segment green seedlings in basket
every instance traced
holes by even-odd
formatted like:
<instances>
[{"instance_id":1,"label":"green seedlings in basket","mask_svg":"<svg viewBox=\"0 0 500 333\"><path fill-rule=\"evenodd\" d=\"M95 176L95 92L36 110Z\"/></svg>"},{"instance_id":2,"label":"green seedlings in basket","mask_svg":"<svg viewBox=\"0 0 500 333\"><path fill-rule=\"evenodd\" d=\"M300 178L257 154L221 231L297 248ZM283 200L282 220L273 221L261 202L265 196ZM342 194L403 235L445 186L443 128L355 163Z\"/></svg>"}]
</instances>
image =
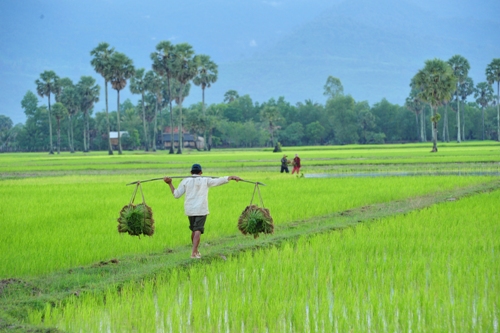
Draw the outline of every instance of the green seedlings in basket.
<instances>
[{"instance_id":1,"label":"green seedlings in basket","mask_svg":"<svg viewBox=\"0 0 500 333\"><path fill-rule=\"evenodd\" d=\"M133 236L139 236L142 234L149 236L152 236L154 232L154 222L152 210L150 207L143 203L136 205L128 205L124 206L120 212L120 216L118 219L118 230L121 234L126 232Z\"/></svg>"},{"instance_id":2,"label":"green seedlings in basket","mask_svg":"<svg viewBox=\"0 0 500 333\"><path fill-rule=\"evenodd\" d=\"M259 233L272 234L274 230L274 226L272 217L271 217L268 209L259 207L255 205L250 205L245 208L238 221L238 227L241 232L245 235L250 234L254 236L254 238L258 238Z\"/></svg>"}]
</instances>

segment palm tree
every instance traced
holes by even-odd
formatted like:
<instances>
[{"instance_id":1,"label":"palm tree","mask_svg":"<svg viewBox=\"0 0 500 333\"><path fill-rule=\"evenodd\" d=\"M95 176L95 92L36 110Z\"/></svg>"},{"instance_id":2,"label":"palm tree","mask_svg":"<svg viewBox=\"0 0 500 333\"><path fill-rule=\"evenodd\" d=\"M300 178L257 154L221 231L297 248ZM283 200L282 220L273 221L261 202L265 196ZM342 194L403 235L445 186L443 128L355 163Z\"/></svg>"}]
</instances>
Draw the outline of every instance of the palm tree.
<instances>
[{"instance_id":1,"label":"palm tree","mask_svg":"<svg viewBox=\"0 0 500 333\"><path fill-rule=\"evenodd\" d=\"M262 120L268 123L268 130L270 134L271 144L274 148L275 146L274 133L278 127L276 123L277 123L277 121L281 119L281 114L277 106L272 106L266 105L261 111L260 116Z\"/></svg>"},{"instance_id":2,"label":"palm tree","mask_svg":"<svg viewBox=\"0 0 500 333\"><path fill-rule=\"evenodd\" d=\"M194 58L194 51L189 43L180 43L182 44L177 44L174 51L175 55L173 70L173 76L180 84L178 97L176 95L176 101L179 105L179 144L177 154L182 154L182 148L183 144L182 139L183 135L182 124L182 103L184 99L184 89L189 82L197 75L197 67Z\"/></svg>"},{"instance_id":3,"label":"palm tree","mask_svg":"<svg viewBox=\"0 0 500 333\"><path fill-rule=\"evenodd\" d=\"M239 98L239 95L236 90L228 90L224 95L224 100L222 100L226 103L230 103Z\"/></svg>"},{"instance_id":4,"label":"palm tree","mask_svg":"<svg viewBox=\"0 0 500 333\"><path fill-rule=\"evenodd\" d=\"M161 77L153 71L147 71L145 78L145 85L147 90L152 93L155 97L155 107L154 118L153 141L153 151L156 151L157 132L158 126L157 122L158 116L158 105L161 103L162 97L163 83Z\"/></svg>"},{"instance_id":5,"label":"palm tree","mask_svg":"<svg viewBox=\"0 0 500 333\"><path fill-rule=\"evenodd\" d=\"M493 100L494 92L492 87L489 83L485 82L479 82L474 90L474 97L476 98L476 102L481 105L482 121L482 140L486 139L485 138L485 134L484 113L484 108L488 106Z\"/></svg>"},{"instance_id":6,"label":"palm tree","mask_svg":"<svg viewBox=\"0 0 500 333\"><path fill-rule=\"evenodd\" d=\"M125 88L128 79L134 75L135 71L132 60L124 54L119 52L116 52L111 55L109 65L109 80L113 89L117 90L117 122L118 142L118 146L119 154L122 154L121 138L120 127L120 91Z\"/></svg>"},{"instance_id":7,"label":"palm tree","mask_svg":"<svg viewBox=\"0 0 500 333\"><path fill-rule=\"evenodd\" d=\"M88 76L82 76L80 80L77 85L77 89L79 94L80 100L80 108L84 115L84 152L89 152L90 143L89 112L93 107L95 103L99 101L100 86L96 84L95 78Z\"/></svg>"},{"instance_id":8,"label":"palm tree","mask_svg":"<svg viewBox=\"0 0 500 333\"><path fill-rule=\"evenodd\" d=\"M469 63L467 59L459 55L455 55L446 62L451 66L453 73L456 78L456 86L455 91L457 103L457 142L459 143L461 142L460 121L460 102L458 96L459 91L459 87L465 80L467 78L470 67Z\"/></svg>"},{"instance_id":9,"label":"palm tree","mask_svg":"<svg viewBox=\"0 0 500 333\"><path fill-rule=\"evenodd\" d=\"M73 123L73 117L78 113L80 105L79 95L77 89L69 78L64 78L60 80L61 90L60 95L56 96L56 100L62 103L66 107L68 114L68 142L71 153L74 153Z\"/></svg>"},{"instance_id":10,"label":"palm tree","mask_svg":"<svg viewBox=\"0 0 500 333\"><path fill-rule=\"evenodd\" d=\"M68 115L68 111L64 105L60 102L56 102L53 107L53 114L57 121L57 154L60 154L60 147L61 143L60 134L60 122L64 117Z\"/></svg>"},{"instance_id":11,"label":"palm tree","mask_svg":"<svg viewBox=\"0 0 500 333\"><path fill-rule=\"evenodd\" d=\"M175 47L168 41L161 41L156 47L156 52L153 52L150 56L151 60L153 61L152 68L156 73L162 76L166 79L167 85L168 95L168 99L170 115L170 134L171 142L169 154L173 154L174 152L173 120L172 99L173 101L172 94L171 80L173 77L173 71L175 56ZM167 96L162 96L165 98Z\"/></svg>"},{"instance_id":12,"label":"palm tree","mask_svg":"<svg viewBox=\"0 0 500 333\"><path fill-rule=\"evenodd\" d=\"M414 89L412 89L410 93L410 96L406 98L405 105L407 109L408 109L415 114L416 119L417 131L417 137L419 137L419 131L420 133L420 141L423 142L424 140L423 132L424 130L424 121L420 121L420 131L419 128L419 122L418 115L422 116L423 112L424 106L421 100L417 97L418 91Z\"/></svg>"},{"instance_id":13,"label":"palm tree","mask_svg":"<svg viewBox=\"0 0 500 333\"><path fill-rule=\"evenodd\" d=\"M35 82L37 86L37 92L40 97L44 97L47 96L48 100L48 108L49 126L50 148L49 154L54 154L52 136L51 108L50 94L57 94L59 90L58 82L59 78L54 71L45 71L40 74L40 79L37 79Z\"/></svg>"},{"instance_id":14,"label":"palm tree","mask_svg":"<svg viewBox=\"0 0 500 333\"><path fill-rule=\"evenodd\" d=\"M202 112L204 118L206 115L205 108L206 110L205 101L205 89L210 88L212 83L215 83L218 77L218 66L212 61L208 55L197 55L195 58L198 67L198 71L197 75L193 79L193 83L198 86L201 86L202 92ZM210 146L205 144L204 150L210 150ZM206 144L206 130L204 133L204 140Z\"/></svg>"},{"instance_id":15,"label":"palm tree","mask_svg":"<svg viewBox=\"0 0 500 333\"><path fill-rule=\"evenodd\" d=\"M109 63L110 58L114 51L114 48L110 48L109 43L101 42L97 47L93 49L90 53L94 58L91 60L91 64L94 68L95 71L103 76L105 84L105 105L107 126L108 146L108 154L113 155L110 135L110 125L108 109L108 89L109 75L108 71Z\"/></svg>"},{"instance_id":16,"label":"palm tree","mask_svg":"<svg viewBox=\"0 0 500 333\"><path fill-rule=\"evenodd\" d=\"M453 73L452 69L449 64L439 59L434 59L425 61L425 67L417 72L413 79L415 86L420 89L420 91L417 97L431 106L433 113L431 120L433 124L433 145L432 152L437 152L437 124L440 118L437 108L442 104L450 100L452 95L455 90L457 79Z\"/></svg>"},{"instance_id":17,"label":"palm tree","mask_svg":"<svg viewBox=\"0 0 500 333\"><path fill-rule=\"evenodd\" d=\"M469 77L467 77L458 87L459 92L458 95L460 97L462 105L463 103L464 105L466 101L468 96L472 95L474 92L474 84L473 80ZM462 135L462 141L465 141L465 108L462 112L462 121L461 119L462 129L461 131Z\"/></svg>"},{"instance_id":18,"label":"palm tree","mask_svg":"<svg viewBox=\"0 0 500 333\"><path fill-rule=\"evenodd\" d=\"M343 86L341 82L338 78L331 76L329 76L326 83L323 88L324 88L324 92L323 95L328 97L327 98L329 99L334 98L338 96L342 96L344 93Z\"/></svg>"},{"instance_id":19,"label":"palm tree","mask_svg":"<svg viewBox=\"0 0 500 333\"><path fill-rule=\"evenodd\" d=\"M497 102L496 100L497 108L497 141L500 141L500 58L496 58L486 67L486 76L488 83L492 84L497 81Z\"/></svg>"},{"instance_id":20,"label":"palm tree","mask_svg":"<svg viewBox=\"0 0 500 333\"><path fill-rule=\"evenodd\" d=\"M130 79L130 91L134 94L141 94L142 102L142 116L143 126L145 138L145 152L149 151L149 140L146 125L145 104L144 102L146 89L146 84L144 76L145 69L141 68L135 71L135 75Z\"/></svg>"}]
</instances>

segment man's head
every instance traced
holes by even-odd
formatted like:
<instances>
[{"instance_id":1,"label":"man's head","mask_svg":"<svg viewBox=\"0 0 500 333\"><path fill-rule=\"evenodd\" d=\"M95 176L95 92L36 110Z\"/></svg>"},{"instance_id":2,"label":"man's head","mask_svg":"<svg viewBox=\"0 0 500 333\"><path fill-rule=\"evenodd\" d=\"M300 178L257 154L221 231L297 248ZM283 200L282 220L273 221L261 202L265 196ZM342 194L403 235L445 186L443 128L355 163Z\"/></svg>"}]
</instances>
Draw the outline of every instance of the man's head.
<instances>
[{"instance_id":1,"label":"man's head","mask_svg":"<svg viewBox=\"0 0 500 333\"><path fill-rule=\"evenodd\" d=\"M288 156L285 154L282 156L285 158Z\"/></svg>"},{"instance_id":2,"label":"man's head","mask_svg":"<svg viewBox=\"0 0 500 333\"><path fill-rule=\"evenodd\" d=\"M191 174L201 174L202 172L202 168L200 164L193 164L191 170Z\"/></svg>"}]
</instances>

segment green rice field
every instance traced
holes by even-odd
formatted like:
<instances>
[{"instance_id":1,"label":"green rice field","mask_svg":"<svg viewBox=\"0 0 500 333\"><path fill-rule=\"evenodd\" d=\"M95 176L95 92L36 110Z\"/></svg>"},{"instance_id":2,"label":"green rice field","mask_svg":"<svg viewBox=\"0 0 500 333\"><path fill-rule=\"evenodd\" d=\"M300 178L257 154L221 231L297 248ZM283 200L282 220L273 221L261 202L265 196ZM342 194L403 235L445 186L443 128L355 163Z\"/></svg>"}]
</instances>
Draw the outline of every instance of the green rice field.
<instances>
[{"instance_id":1,"label":"green rice field","mask_svg":"<svg viewBox=\"0 0 500 333\"><path fill-rule=\"evenodd\" d=\"M469 142L461 144L442 144L438 153L432 154L425 144L324 147L308 147L284 150L291 159L296 152L301 156L303 166L299 175L279 173L281 154L265 150L219 150L208 152L188 150L182 155L171 155L163 151L152 153L131 152L110 156L105 151L82 154L0 154L0 213L3 219L0 237L0 330L43 332L49 329L59 332L386 332L498 332L500 281L500 222L498 204L500 197L500 145L496 142ZM200 247L202 260L190 260L190 234L182 200L175 200L164 181L143 182L141 186L145 201L153 210L156 231L153 236L134 237L117 232L119 212L130 200L135 187L126 184L137 180L188 175L192 163L200 163L207 176L237 175L246 180L265 183L259 188L264 206L269 209L275 223L275 233L254 239L239 232L237 222L242 211L251 203L254 184L233 182L210 190L210 213ZM400 172L419 172L419 176L359 177L355 175ZM321 174L324 178L309 178L313 174ZM134 203L143 202L138 193Z\"/></svg>"}]
</instances>

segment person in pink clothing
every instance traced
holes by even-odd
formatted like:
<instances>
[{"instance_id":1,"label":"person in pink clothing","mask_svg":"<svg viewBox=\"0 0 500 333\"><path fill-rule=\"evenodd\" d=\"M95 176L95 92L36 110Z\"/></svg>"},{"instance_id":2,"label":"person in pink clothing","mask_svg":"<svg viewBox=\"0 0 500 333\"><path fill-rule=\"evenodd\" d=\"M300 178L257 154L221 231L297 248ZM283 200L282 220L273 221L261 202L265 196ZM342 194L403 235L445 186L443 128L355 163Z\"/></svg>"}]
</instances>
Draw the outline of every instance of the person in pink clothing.
<instances>
[{"instance_id":1,"label":"person in pink clothing","mask_svg":"<svg viewBox=\"0 0 500 333\"><path fill-rule=\"evenodd\" d=\"M172 183L172 178L165 177L164 182L168 184L173 195L177 200L185 194L185 198L184 205L185 213L188 217L190 225L192 245L192 251L191 258L196 259L202 258L198 248L200 242L201 236L204 232L204 227L209 210L208 209L208 191L210 187L219 186L227 183L231 180L240 181L241 178L234 176L229 176L217 178L201 177L202 173L201 165L195 163L191 169L191 177L184 178L180 183L176 190Z\"/></svg>"},{"instance_id":2,"label":"person in pink clothing","mask_svg":"<svg viewBox=\"0 0 500 333\"><path fill-rule=\"evenodd\" d=\"M299 174L301 166L301 160L297 153L295 156L293 160L293 168L292 173L293 175L296 171L298 175Z\"/></svg>"}]
</instances>

